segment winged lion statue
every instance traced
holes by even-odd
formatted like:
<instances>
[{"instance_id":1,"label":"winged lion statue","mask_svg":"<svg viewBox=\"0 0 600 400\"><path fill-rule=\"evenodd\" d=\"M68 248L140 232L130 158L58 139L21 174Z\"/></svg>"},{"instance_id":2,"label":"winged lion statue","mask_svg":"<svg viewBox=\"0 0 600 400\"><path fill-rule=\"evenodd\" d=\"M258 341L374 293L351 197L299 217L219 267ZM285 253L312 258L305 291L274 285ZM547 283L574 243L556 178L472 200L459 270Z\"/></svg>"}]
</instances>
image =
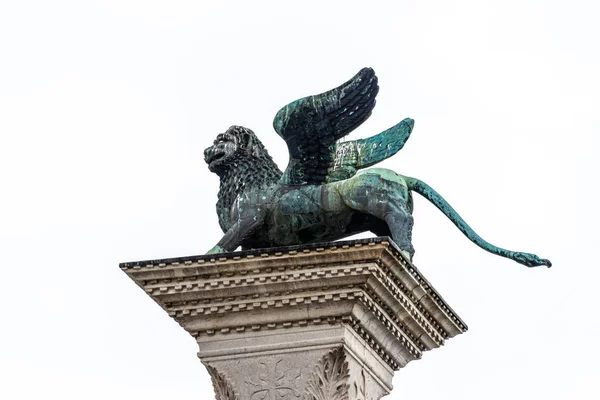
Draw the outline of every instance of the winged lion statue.
<instances>
[{"instance_id":1,"label":"winged lion statue","mask_svg":"<svg viewBox=\"0 0 600 400\"><path fill-rule=\"evenodd\" d=\"M284 172L280 170L254 132L241 126L232 126L216 138L213 145L205 150L204 156L210 170L221 178L217 206L219 224L225 234L209 253L231 252L240 247L246 249L293 245L303 243L336 240L357 233L369 231L379 236L390 236L408 259L412 260L414 249L412 244L413 206L412 192L417 192L431 202L455 224L461 232L482 249L531 267L543 265L550 267L552 262L529 253L511 251L492 245L481 238L437 192L421 180L401 175L387 169L377 168L365 169L395 154L404 146L414 127L414 121L409 118L371 138L342 142L340 140L368 119L375 105L375 98L379 89L376 75L372 68L363 68L350 80L338 87L323 93L296 100L279 110L274 119L273 128L287 144L290 157L288 166Z\"/></svg>"}]
</instances>

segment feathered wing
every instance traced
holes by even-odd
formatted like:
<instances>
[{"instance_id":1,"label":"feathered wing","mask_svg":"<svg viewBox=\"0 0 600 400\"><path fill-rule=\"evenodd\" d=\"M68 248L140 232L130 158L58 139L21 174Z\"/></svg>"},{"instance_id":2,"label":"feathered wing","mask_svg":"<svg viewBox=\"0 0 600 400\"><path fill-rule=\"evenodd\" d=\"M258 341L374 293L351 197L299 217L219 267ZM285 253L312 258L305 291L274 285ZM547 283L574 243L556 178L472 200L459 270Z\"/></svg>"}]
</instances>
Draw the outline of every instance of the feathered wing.
<instances>
[{"instance_id":1,"label":"feathered wing","mask_svg":"<svg viewBox=\"0 0 600 400\"><path fill-rule=\"evenodd\" d=\"M309 96L295 101L282 108L276 115L273 124L276 131L287 143L290 159L288 166L280 181L282 184L299 185L319 184L327 181L328 174L334 163L336 155L335 142L363 123L370 115L375 105L375 98L378 92L377 78L372 68L364 68L350 80L338 87L318 95Z\"/></svg>"},{"instance_id":2,"label":"feathered wing","mask_svg":"<svg viewBox=\"0 0 600 400\"><path fill-rule=\"evenodd\" d=\"M394 126L378 134L365 139L336 143L332 148L334 156L334 160L328 172L326 183L329 183L350 178L356 173L358 169L367 168L392 156L402 149L404 145L410 136L414 125L414 120L407 118Z\"/></svg>"}]
</instances>

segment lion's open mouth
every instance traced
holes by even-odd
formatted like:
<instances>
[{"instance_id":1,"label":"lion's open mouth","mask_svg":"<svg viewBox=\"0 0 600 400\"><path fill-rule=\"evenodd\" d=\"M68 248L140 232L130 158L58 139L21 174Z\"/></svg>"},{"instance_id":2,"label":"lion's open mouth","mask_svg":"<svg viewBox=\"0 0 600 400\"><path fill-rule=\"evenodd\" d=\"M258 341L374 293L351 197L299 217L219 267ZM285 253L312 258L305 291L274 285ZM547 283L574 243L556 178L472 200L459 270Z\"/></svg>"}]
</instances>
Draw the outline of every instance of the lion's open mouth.
<instances>
[{"instance_id":1,"label":"lion's open mouth","mask_svg":"<svg viewBox=\"0 0 600 400\"><path fill-rule=\"evenodd\" d=\"M205 158L205 162L210 165L211 164L215 161L216 161L224 157L225 156L225 152L219 152L215 153L211 153L208 157Z\"/></svg>"}]
</instances>

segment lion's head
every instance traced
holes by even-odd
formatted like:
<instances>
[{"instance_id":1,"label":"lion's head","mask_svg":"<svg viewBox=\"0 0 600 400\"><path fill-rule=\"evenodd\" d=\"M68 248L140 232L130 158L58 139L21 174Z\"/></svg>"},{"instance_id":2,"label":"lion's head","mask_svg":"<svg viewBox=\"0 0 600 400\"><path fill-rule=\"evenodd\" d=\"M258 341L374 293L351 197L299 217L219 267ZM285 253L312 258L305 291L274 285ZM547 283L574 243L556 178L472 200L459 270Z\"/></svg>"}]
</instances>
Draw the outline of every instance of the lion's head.
<instances>
[{"instance_id":1,"label":"lion's head","mask_svg":"<svg viewBox=\"0 0 600 400\"><path fill-rule=\"evenodd\" d=\"M220 175L224 174L228 170L234 168L239 168L245 165L252 170L263 169L271 170L273 175L280 176L281 172L277 167L264 146L252 130L241 126L232 126L224 133L218 134L212 146L208 147L204 152L204 157L205 161L208 165L210 171Z\"/></svg>"},{"instance_id":2,"label":"lion's head","mask_svg":"<svg viewBox=\"0 0 600 400\"><path fill-rule=\"evenodd\" d=\"M259 146L255 144L260 143L253 132L249 129L239 126L232 126L224 133L218 134L212 146L211 146L204 151L204 155L205 161L208 165L211 172L219 173L222 170L226 169L235 162L250 158L259 156Z\"/></svg>"}]
</instances>

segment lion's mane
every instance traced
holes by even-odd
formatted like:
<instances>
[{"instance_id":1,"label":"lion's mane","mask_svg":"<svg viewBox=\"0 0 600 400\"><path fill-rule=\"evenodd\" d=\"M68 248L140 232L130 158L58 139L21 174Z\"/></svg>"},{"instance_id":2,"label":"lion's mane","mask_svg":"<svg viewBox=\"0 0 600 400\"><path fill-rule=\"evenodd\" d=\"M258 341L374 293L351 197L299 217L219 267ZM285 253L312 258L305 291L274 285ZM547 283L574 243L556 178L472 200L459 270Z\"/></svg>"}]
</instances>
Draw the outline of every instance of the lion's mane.
<instances>
[{"instance_id":1,"label":"lion's mane","mask_svg":"<svg viewBox=\"0 0 600 400\"><path fill-rule=\"evenodd\" d=\"M226 231L230 225L229 218L229 211L238 194L245 190L276 184L280 179L282 172L273 160L265 147L252 130L241 126L232 126L226 132L236 138L236 147L232 156L228 158L226 165L219 173L220 181L220 188L218 196L217 211L221 228Z\"/></svg>"}]
</instances>

